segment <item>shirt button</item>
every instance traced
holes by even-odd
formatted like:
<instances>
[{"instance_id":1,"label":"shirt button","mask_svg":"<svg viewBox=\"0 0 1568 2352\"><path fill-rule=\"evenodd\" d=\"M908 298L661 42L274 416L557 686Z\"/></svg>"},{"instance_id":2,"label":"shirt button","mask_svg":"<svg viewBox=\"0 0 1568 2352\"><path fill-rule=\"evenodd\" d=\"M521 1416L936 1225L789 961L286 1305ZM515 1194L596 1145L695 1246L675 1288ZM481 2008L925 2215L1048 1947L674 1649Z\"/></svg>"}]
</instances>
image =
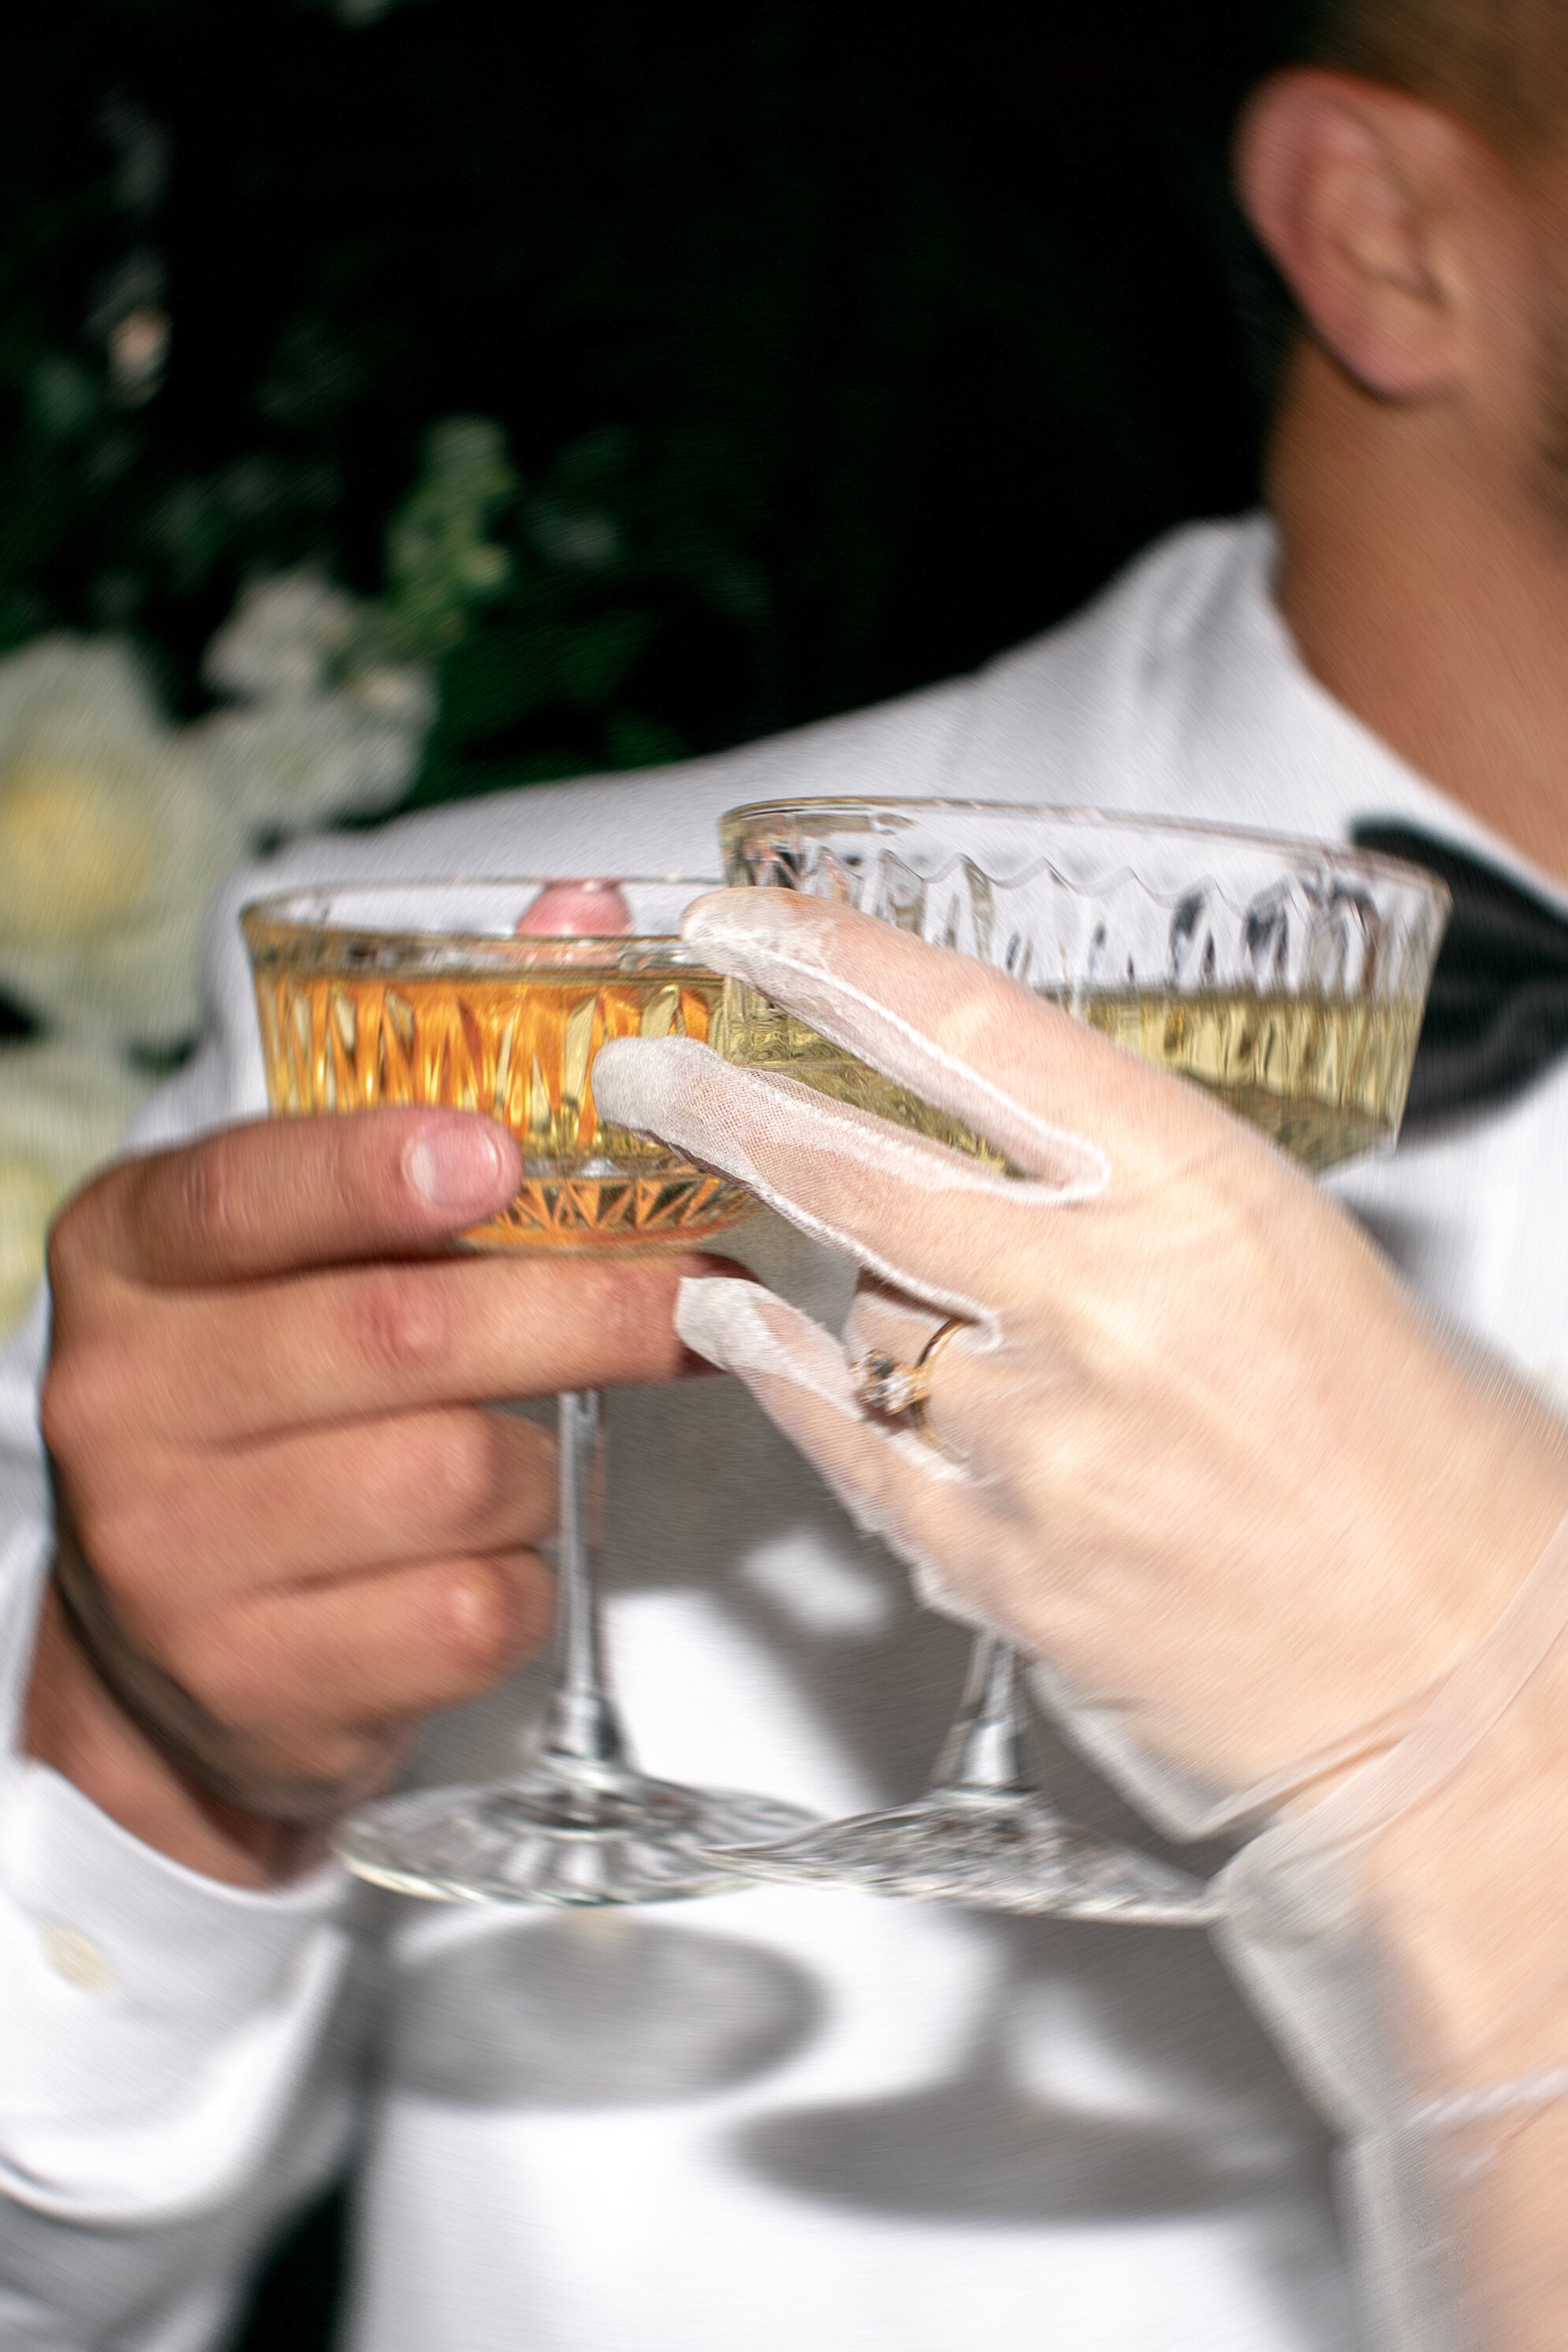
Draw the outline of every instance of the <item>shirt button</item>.
<instances>
[{"instance_id":1,"label":"shirt button","mask_svg":"<svg viewBox=\"0 0 1568 2352\"><path fill-rule=\"evenodd\" d=\"M112 1985L115 1974L104 1952L88 1936L57 1922L45 1928L42 1938L44 1956L49 1967L64 1980L84 1992L103 1992Z\"/></svg>"}]
</instances>

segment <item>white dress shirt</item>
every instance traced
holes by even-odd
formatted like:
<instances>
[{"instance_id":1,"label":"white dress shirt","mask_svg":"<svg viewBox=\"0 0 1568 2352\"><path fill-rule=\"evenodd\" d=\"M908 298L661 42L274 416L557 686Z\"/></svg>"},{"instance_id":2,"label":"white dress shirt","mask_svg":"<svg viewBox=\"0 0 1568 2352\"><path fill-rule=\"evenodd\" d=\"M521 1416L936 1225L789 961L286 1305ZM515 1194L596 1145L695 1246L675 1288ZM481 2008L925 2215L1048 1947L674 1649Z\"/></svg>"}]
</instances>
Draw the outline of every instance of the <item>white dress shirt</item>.
<instances>
[{"instance_id":1,"label":"white dress shirt","mask_svg":"<svg viewBox=\"0 0 1568 2352\"><path fill-rule=\"evenodd\" d=\"M358 2158L350 2352L943 2352L995 2340L1117 2352L1337 2352L1360 2341L1332 2204L1328 2139L1200 1935L985 1916L841 1892L772 1888L620 1916L443 1909L350 1890L333 1869L277 1895L211 1884L141 1846L49 1770L17 1755L15 1726L48 1542L34 1410L43 1307L0 1362L0 2345L33 2352L201 2352L219 2343L258 2248L352 2145ZM1306 676L1270 600L1272 534L1257 521L1187 530L1154 551L1081 618L969 679L715 759L642 775L541 787L292 848L225 890L207 933L207 1042L141 1124L144 1147L266 1109L249 979L234 916L246 898L298 879L716 869L715 819L745 800L853 792L1091 803L1336 835L1356 816L1401 816L1477 848L1551 897L1550 887L1400 762ZM611 1406L610 1628L614 1672L642 1763L670 1777L767 1790L832 1814L902 1799L920 1786L958 1696L966 1638L915 1606L896 1562L860 1536L733 1382L621 1393ZM1568 1063L1505 1112L1341 1178L1338 1188L1437 1304L1551 1390L1568 1397L1568 1231L1560 1210L1568 1121ZM488 1776L515 1760L543 1686L540 1668L432 1726L418 1772L426 1782ZM847 1297L848 1270L762 1219L732 1246L828 1318ZM1044 1726L1050 1785L1069 1810L1114 1831L1139 1825Z\"/></svg>"}]
</instances>

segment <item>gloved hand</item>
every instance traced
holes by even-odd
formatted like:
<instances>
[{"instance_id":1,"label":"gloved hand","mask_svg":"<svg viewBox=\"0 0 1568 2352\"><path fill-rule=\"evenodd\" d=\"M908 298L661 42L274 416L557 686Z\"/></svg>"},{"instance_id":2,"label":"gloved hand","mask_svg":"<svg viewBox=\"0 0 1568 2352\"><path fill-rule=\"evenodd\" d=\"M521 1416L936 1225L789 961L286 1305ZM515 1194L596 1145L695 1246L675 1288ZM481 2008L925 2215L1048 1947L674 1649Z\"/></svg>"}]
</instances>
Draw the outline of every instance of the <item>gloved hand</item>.
<instances>
[{"instance_id":1,"label":"gloved hand","mask_svg":"<svg viewBox=\"0 0 1568 2352\"><path fill-rule=\"evenodd\" d=\"M677 1319L686 1343L740 1376L865 1527L883 1536L951 1606L1007 1631L1051 1671L1080 1731L1172 1830L1193 1834L1216 1800L1263 1784L1434 1685L1501 1611L1567 1500L1548 1434L1456 1364L1356 1226L1277 1151L1191 1086L1138 1061L988 967L834 905L782 891L746 889L698 901L686 931L702 954L988 1138L1034 1180L1020 1182L768 1072L739 1070L685 1040L612 1045L595 1063L595 1095L611 1114L737 1176L795 1222L843 1248L879 1280L859 1298L844 1346L755 1285L685 1284ZM937 1321L953 1313L971 1320L936 1363L928 1420L942 1450L866 1413L854 1398L849 1362L870 1346L911 1361Z\"/></svg>"},{"instance_id":2,"label":"gloved hand","mask_svg":"<svg viewBox=\"0 0 1568 2352\"><path fill-rule=\"evenodd\" d=\"M676 1315L686 1343L739 1376L866 1527L887 1538L936 1597L1026 1646L1068 1730L1177 1835L1272 1817L1224 1873L1221 1941L1304 2080L1346 2138L1368 2306L1367 2340L1386 2352L1557 2344L1568 2314L1557 2190L1568 2140L1568 2018L1556 1891L1568 1866L1567 1472L1560 1433L1500 1375L1465 1364L1432 1330L1356 1227L1279 1153L1191 1086L1139 1062L988 968L823 900L761 888L715 894L687 915L686 935L704 955L995 1144L1029 1179L1018 1181L775 1075L731 1067L690 1041L617 1042L593 1068L601 1109L728 1172L868 1270L842 1344L757 1285L686 1281ZM909 1362L943 1318L968 1318L935 1362L927 1442L862 1410L851 1364L870 1345Z\"/></svg>"}]
</instances>

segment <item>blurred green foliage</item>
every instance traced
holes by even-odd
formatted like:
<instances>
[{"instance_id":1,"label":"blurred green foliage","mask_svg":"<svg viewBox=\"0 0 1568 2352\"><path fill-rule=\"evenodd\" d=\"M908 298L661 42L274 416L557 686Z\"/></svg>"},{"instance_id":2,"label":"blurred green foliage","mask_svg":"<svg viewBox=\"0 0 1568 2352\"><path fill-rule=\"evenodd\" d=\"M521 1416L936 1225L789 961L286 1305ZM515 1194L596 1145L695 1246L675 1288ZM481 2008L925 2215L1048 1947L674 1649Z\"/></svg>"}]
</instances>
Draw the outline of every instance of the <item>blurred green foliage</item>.
<instances>
[{"instance_id":1,"label":"blurred green foliage","mask_svg":"<svg viewBox=\"0 0 1568 2352\"><path fill-rule=\"evenodd\" d=\"M517 487L499 428L488 420L454 417L435 426L428 436L423 478L393 520L387 537L384 611L388 650L393 658L444 655L463 641L469 608L491 601L505 588L512 573L508 551L490 542L487 534L494 511Z\"/></svg>"},{"instance_id":2,"label":"blurred green foliage","mask_svg":"<svg viewBox=\"0 0 1568 2352\"><path fill-rule=\"evenodd\" d=\"M64 0L12 28L0 108L0 647L56 625L133 631L178 711L200 709L199 653L248 572L319 557L376 606L387 649L439 656L443 707L415 800L707 749L895 692L971 663L1067 611L1159 528L1251 496L1258 427L1233 302L1238 245L1222 191L1225 122L1263 47L1262 9L1110 0L1098 11L847 12L798 0L641 9L624 0L531 11L509 0L340 0L338 10L298 0Z\"/></svg>"}]
</instances>

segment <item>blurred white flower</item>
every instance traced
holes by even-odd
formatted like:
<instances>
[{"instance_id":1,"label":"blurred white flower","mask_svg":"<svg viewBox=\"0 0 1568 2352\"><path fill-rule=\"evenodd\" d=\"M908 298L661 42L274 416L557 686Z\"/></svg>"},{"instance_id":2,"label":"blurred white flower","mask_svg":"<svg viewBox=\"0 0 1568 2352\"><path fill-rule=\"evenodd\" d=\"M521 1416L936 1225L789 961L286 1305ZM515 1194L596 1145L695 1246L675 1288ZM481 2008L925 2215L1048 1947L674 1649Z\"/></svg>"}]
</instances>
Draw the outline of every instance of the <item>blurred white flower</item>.
<instances>
[{"instance_id":1,"label":"blurred white flower","mask_svg":"<svg viewBox=\"0 0 1568 2352\"><path fill-rule=\"evenodd\" d=\"M356 605L313 572L297 572L250 588L208 652L207 677L241 704L180 729L162 718L133 654L119 642L49 636L0 661L0 985L62 1034L158 1047L193 1034L199 1019L197 954L204 905L214 888L258 840L344 813L382 810L397 801L412 781L434 710L434 687L420 665L348 667Z\"/></svg>"},{"instance_id":2,"label":"blurred white flower","mask_svg":"<svg viewBox=\"0 0 1568 2352\"><path fill-rule=\"evenodd\" d=\"M345 691L313 698L215 714L187 730L190 748L215 778L224 779L248 831L256 836L273 831L295 832L327 815L387 809L401 797L413 777L424 733L434 714L433 702L423 698L387 718L360 694Z\"/></svg>"},{"instance_id":3,"label":"blurred white flower","mask_svg":"<svg viewBox=\"0 0 1568 2352\"><path fill-rule=\"evenodd\" d=\"M113 1154L133 1111L152 1082L133 1076L108 1049L58 1043L8 1046L0 1056L0 1334L26 1309L42 1270L47 1225L60 1202L87 1175Z\"/></svg>"},{"instance_id":4,"label":"blurred white flower","mask_svg":"<svg viewBox=\"0 0 1568 2352\"><path fill-rule=\"evenodd\" d=\"M200 764L183 755L180 734L162 720L133 656L120 644L56 636L0 661L0 985L63 1032L151 1044L171 1044L197 1024L196 948L204 901L248 845L244 813Z\"/></svg>"},{"instance_id":5,"label":"blurred white flower","mask_svg":"<svg viewBox=\"0 0 1568 2352\"><path fill-rule=\"evenodd\" d=\"M302 567L287 573L253 583L243 591L233 614L210 640L203 662L203 678L214 691L243 701L305 699L326 689L331 667L346 652L354 628L355 601L312 567Z\"/></svg>"},{"instance_id":6,"label":"blurred white flower","mask_svg":"<svg viewBox=\"0 0 1568 2352\"><path fill-rule=\"evenodd\" d=\"M246 707L215 714L187 730L187 740L226 778L251 830L295 830L327 814L380 811L394 803L410 783L436 708L434 682L424 665L364 657L361 605L308 567L247 587L231 618L211 641L203 665L205 681Z\"/></svg>"},{"instance_id":7,"label":"blurred white flower","mask_svg":"<svg viewBox=\"0 0 1568 2352\"><path fill-rule=\"evenodd\" d=\"M62 1198L116 1148L132 1110L152 1084L131 1068L125 1049L176 1047L200 1026L198 950L206 904L218 885L257 844L343 814L381 811L399 801L413 779L437 708L431 656L460 636L466 609L501 584L508 559L484 542L488 514L511 480L497 426L459 418L436 428L395 550L393 597L361 604L308 566L249 585L207 649L203 676L225 706L190 726L169 724L131 648L113 639L51 635L0 660L0 988L48 1026L48 1042L0 1047L0 1331L23 1310L37 1282L48 1222ZM167 323L152 310L126 314L121 394L141 398L155 386Z\"/></svg>"}]
</instances>

